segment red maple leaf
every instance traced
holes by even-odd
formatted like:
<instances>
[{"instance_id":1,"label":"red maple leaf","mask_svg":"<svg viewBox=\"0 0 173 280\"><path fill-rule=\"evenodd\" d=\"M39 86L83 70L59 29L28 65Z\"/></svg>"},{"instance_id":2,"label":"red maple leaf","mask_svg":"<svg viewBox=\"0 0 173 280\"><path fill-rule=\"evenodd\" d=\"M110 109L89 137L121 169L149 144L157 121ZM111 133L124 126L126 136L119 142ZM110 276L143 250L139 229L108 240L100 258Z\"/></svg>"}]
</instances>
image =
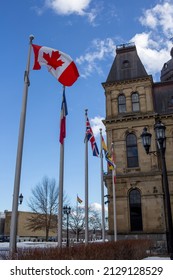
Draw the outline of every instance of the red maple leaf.
<instances>
[{"instance_id":1,"label":"red maple leaf","mask_svg":"<svg viewBox=\"0 0 173 280\"><path fill-rule=\"evenodd\" d=\"M48 65L52 67L56 70L56 68L61 67L59 66L63 66L61 65L65 63L60 59L59 59L61 55L60 55L59 51L52 51L51 56L48 52L48 55L47 53L43 53L43 58L47 61L47 65Z\"/></svg>"}]
</instances>

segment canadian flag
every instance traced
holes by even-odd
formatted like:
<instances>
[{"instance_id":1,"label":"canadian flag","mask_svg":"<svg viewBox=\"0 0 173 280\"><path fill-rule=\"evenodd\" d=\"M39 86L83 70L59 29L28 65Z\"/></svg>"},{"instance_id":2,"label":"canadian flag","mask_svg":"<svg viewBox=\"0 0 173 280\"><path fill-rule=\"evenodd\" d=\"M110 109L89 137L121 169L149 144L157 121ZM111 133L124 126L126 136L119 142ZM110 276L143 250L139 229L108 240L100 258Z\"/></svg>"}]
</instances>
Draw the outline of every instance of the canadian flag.
<instances>
[{"instance_id":1,"label":"canadian flag","mask_svg":"<svg viewBox=\"0 0 173 280\"><path fill-rule=\"evenodd\" d=\"M33 69L36 70L40 70L42 65L46 65L48 69L48 70L59 82L65 86L70 86L76 81L79 76L78 70L75 64L70 56L58 50L43 46L40 46L32 44L33 49L35 57L35 59Z\"/></svg>"}]
</instances>

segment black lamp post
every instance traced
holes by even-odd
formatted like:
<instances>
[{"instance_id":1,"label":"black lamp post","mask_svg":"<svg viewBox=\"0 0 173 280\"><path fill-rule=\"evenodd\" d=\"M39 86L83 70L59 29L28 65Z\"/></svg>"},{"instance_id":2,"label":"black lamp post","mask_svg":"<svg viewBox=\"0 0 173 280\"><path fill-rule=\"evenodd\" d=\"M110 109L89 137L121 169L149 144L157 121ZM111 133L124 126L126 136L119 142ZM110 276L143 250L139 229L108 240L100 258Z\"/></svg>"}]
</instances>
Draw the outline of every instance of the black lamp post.
<instances>
[{"instance_id":1,"label":"black lamp post","mask_svg":"<svg viewBox=\"0 0 173 280\"><path fill-rule=\"evenodd\" d=\"M164 124L160 121L155 124L154 128L156 136L157 143L158 149L160 153L161 162L162 170L162 175L163 191L164 195L165 215L166 229L167 247L168 251L170 254L170 258L173 259L173 234L172 217L171 206L169 189L166 164L165 158L166 142L165 132L166 128ZM153 154L151 153L157 154L157 152L156 151L150 152L151 141L151 137L152 137L151 133L147 132L147 128L145 127L142 134L141 134L143 145L145 149L147 154Z\"/></svg>"},{"instance_id":2,"label":"black lamp post","mask_svg":"<svg viewBox=\"0 0 173 280\"><path fill-rule=\"evenodd\" d=\"M64 206L63 209L64 214L68 215L67 216L67 237L66 246L69 247L69 233L68 229L69 219L69 215L71 212L71 208L66 206Z\"/></svg>"}]
</instances>

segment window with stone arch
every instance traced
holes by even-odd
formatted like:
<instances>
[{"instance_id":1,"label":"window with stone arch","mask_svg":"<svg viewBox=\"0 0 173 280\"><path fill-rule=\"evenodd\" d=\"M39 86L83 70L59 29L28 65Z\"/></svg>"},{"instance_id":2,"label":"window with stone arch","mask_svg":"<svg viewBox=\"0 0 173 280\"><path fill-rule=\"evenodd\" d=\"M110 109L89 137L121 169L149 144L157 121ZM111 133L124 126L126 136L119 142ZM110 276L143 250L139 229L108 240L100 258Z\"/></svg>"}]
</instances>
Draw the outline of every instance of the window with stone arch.
<instances>
[{"instance_id":1,"label":"window with stone arch","mask_svg":"<svg viewBox=\"0 0 173 280\"><path fill-rule=\"evenodd\" d=\"M140 111L140 109L139 96L138 92L134 92L134 94L133 92L131 96L132 104L132 111L135 112Z\"/></svg>"},{"instance_id":2,"label":"window with stone arch","mask_svg":"<svg viewBox=\"0 0 173 280\"><path fill-rule=\"evenodd\" d=\"M130 219L130 225L131 231L141 231L143 230L142 215L141 197L141 195L140 191L136 188L134 189L132 189L129 193L129 201Z\"/></svg>"},{"instance_id":3,"label":"window with stone arch","mask_svg":"<svg viewBox=\"0 0 173 280\"><path fill-rule=\"evenodd\" d=\"M126 112L126 98L124 94L120 94L118 97L118 112L121 113Z\"/></svg>"},{"instance_id":4,"label":"window with stone arch","mask_svg":"<svg viewBox=\"0 0 173 280\"><path fill-rule=\"evenodd\" d=\"M133 133L128 133L126 137L126 146L127 162L127 167L130 168L134 168L139 166L138 156L137 139L136 135Z\"/></svg>"}]
</instances>

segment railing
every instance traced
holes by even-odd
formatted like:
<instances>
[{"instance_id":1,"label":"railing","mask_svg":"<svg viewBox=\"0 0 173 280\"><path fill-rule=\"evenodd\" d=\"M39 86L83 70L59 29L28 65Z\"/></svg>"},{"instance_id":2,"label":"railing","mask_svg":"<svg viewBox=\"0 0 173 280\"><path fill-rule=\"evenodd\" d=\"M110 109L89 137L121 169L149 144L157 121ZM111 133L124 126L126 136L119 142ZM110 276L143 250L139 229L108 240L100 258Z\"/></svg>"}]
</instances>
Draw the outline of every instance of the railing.
<instances>
[{"instance_id":1,"label":"railing","mask_svg":"<svg viewBox=\"0 0 173 280\"><path fill-rule=\"evenodd\" d=\"M127 43L121 44L116 46L116 49L121 49L135 46L135 43L133 42L129 42L131 43Z\"/></svg>"}]
</instances>

